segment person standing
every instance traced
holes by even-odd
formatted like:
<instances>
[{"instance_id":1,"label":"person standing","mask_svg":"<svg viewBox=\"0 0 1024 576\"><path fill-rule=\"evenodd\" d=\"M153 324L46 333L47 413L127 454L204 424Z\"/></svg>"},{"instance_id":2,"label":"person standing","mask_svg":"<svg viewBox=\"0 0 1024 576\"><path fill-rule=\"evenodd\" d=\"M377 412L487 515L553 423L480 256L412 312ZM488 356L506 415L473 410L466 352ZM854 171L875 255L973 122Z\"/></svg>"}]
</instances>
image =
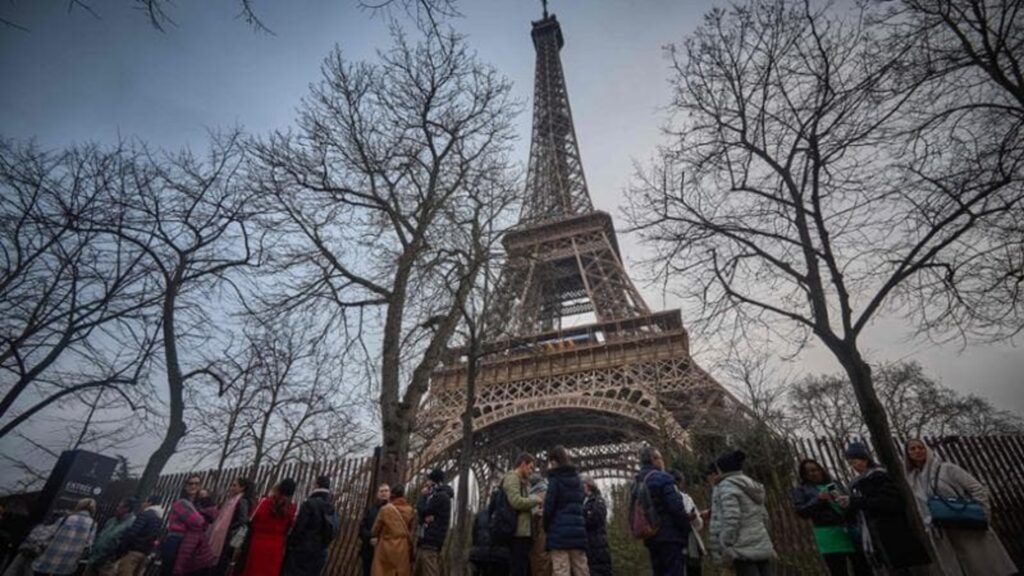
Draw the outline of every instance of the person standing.
<instances>
[{"instance_id":1,"label":"person standing","mask_svg":"<svg viewBox=\"0 0 1024 576\"><path fill-rule=\"evenodd\" d=\"M243 576L279 576L284 558L286 538L295 521L296 506L292 499L296 489L296 481L287 477L276 484L269 495L262 498L254 510L250 523L250 533L244 556L244 565L239 573Z\"/></svg>"},{"instance_id":2,"label":"person standing","mask_svg":"<svg viewBox=\"0 0 1024 576\"><path fill-rule=\"evenodd\" d=\"M93 542L95 534L96 501L89 498L78 501L72 513L60 521L52 538L42 553L32 564L32 569L36 574L61 576L73 574L77 571L79 562L84 552Z\"/></svg>"},{"instance_id":3,"label":"person standing","mask_svg":"<svg viewBox=\"0 0 1024 576\"><path fill-rule=\"evenodd\" d=\"M298 516L288 538L287 549L282 576L318 576L326 563L328 547L334 539L339 522L330 490L330 479L326 476L318 476L314 482L313 489L299 509Z\"/></svg>"},{"instance_id":4,"label":"person standing","mask_svg":"<svg viewBox=\"0 0 1024 576\"><path fill-rule=\"evenodd\" d=\"M665 466L663 457L657 449L646 445L640 450L639 457L641 468L635 478L636 485L642 484L650 495L654 510L660 523L655 534L643 541L648 550L654 576L683 576L685 568L683 550L688 540L691 527L682 498L671 475L664 471Z\"/></svg>"},{"instance_id":5,"label":"person standing","mask_svg":"<svg viewBox=\"0 0 1024 576\"><path fill-rule=\"evenodd\" d=\"M920 439L912 439L906 443L905 454L908 479L915 494L918 509L929 532L936 553L938 566L946 576L1008 576L1019 572L992 528L978 529L935 526L928 505L929 498L936 496L944 498L961 498L968 497L982 505L988 518L990 513L989 491L977 479L964 469L950 462L945 462Z\"/></svg>"},{"instance_id":6,"label":"person standing","mask_svg":"<svg viewBox=\"0 0 1024 576\"><path fill-rule=\"evenodd\" d=\"M914 505L904 500L895 481L886 470L874 462L866 446L855 441L846 448L844 456L856 475L850 485L851 495L837 497L840 505L848 508L857 515L863 538L863 548L869 559L889 570L890 574L909 574L912 567L927 565L930 561L926 548L917 538L906 516L907 507Z\"/></svg>"},{"instance_id":7,"label":"person standing","mask_svg":"<svg viewBox=\"0 0 1024 576\"><path fill-rule=\"evenodd\" d=\"M178 498L170 506L167 515L168 522L165 535L160 543L160 576L173 576L179 549L186 531L186 525L185 521L195 510L194 504L201 489L202 480L199 476L194 474L187 477Z\"/></svg>"},{"instance_id":8,"label":"person standing","mask_svg":"<svg viewBox=\"0 0 1024 576\"><path fill-rule=\"evenodd\" d=\"M704 521L693 499L686 491L685 475L680 470L673 470L671 473L676 484L677 489L683 501L685 511L689 519L691 528L687 542L684 549L685 576L701 576L703 557L707 554L699 533L703 529Z\"/></svg>"},{"instance_id":9,"label":"person standing","mask_svg":"<svg viewBox=\"0 0 1024 576\"><path fill-rule=\"evenodd\" d=\"M163 526L164 509L161 505L162 499L159 495L154 494L147 499L142 511L136 516L134 521L122 534L118 543L118 553L117 576L141 576L144 570L146 558L152 550Z\"/></svg>"},{"instance_id":10,"label":"person standing","mask_svg":"<svg viewBox=\"0 0 1024 576\"><path fill-rule=\"evenodd\" d=\"M360 555L362 572L363 576L370 576L373 562L374 550L372 531L375 521L380 509L390 501L390 489L389 485L385 483L378 487L375 495L376 499L375 503L368 506L363 515L359 529L359 536L361 543Z\"/></svg>"},{"instance_id":11,"label":"person standing","mask_svg":"<svg viewBox=\"0 0 1024 576\"><path fill-rule=\"evenodd\" d=\"M38 524L32 528L17 548L17 553L3 572L3 576L33 576L32 564L45 550L63 520L63 517L51 517L51 522Z\"/></svg>"},{"instance_id":12,"label":"person standing","mask_svg":"<svg viewBox=\"0 0 1024 576\"><path fill-rule=\"evenodd\" d=\"M391 488L391 500L379 510L372 531L375 549L371 576L411 576L412 572L413 537L412 532L415 519L415 512L405 498L404 486L398 485Z\"/></svg>"},{"instance_id":13,"label":"person standing","mask_svg":"<svg viewBox=\"0 0 1024 576\"><path fill-rule=\"evenodd\" d=\"M584 493L583 513L587 535L587 547L586 552L588 569L591 576L612 576L612 566L607 535L607 506L597 484L588 476L584 476L582 480Z\"/></svg>"},{"instance_id":14,"label":"person standing","mask_svg":"<svg viewBox=\"0 0 1024 576\"><path fill-rule=\"evenodd\" d=\"M530 554L532 539L532 511L534 507L544 501L539 495L532 496L528 494L529 487L528 480L534 470L535 458L527 453L520 453L514 463L514 469L504 475L501 485L501 490L509 505L516 513L516 526L513 536L508 544L509 550L510 576L530 576Z\"/></svg>"},{"instance_id":15,"label":"person standing","mask_svg":"<svg viewBox=\"0 0 1024 576\"><path fill-rule=\"evenodd\" d=\"M855 576L871 576L871 570L860 548L860 542L855 542L852 536L855 519L848 509L841 507L838 502L838 497L846 494L843 489L818 462L812 459L805 459L800 462L798 469L800 484L792 490L791 497L798 515L811 520L813 534L817 548L823 559L831 576L847 576L851 567Z\"/></svg>"},{"instance_id":16,"label":"person standing","mask_svg":"<svg viewBox=\"0 0 1024 576\"><path fill-rule=\"evenodd\" d=\"M229 570L237 551L231 544L236 534L241 530L246 529L248 524L252 493L252 484L247 478L239 477L230 483L228 497L220 509L209 533L210 546L214 556L218 559L215 570L215 576L225 576Z\"/></svg>"},{"instance_id":17,"label":"person standing","mask_svg":"<svg viewBox=\"0 0 1024 576\"><path fill-rule=\"evenodd\" d=\"M116 571L116 564L119 541L122 535L133 523L135 519L134 511L136 504L135 498L127 498L120 501L115 509L114 516L108 520L97 536L89 553L85 572L85 576L113 576Z\"/></svg>"},{"instance_id":18,"label":"person standing","mask_svg":"<svg viewBox=\"0 0 1024 576\"><path fill-rule=\"evenodd\" d=\"M496 486L491 492L487 508L479 511L475 516L474 521L472 545L469 558L473 568L472 576L508 576L508 548L493 545L491 534L491 515L496 499L501 492Z\"/></svg>"},{"instance_id":19,"label":"person standing","mask_svg":"<svg viewBox=\"0 0 1024 576\"><path fill-rule=\"evenodd\" d=\"M531 527L532 541L530 553L530 576L552 576L552 567L550 554L546 546L546 535L544 527L543 510L543 504L537 504L531 511ZM530 487L528 492L530 496L543 500L548 489L548 483L541 473L535 471L530 476L529 481Z\"/></svg>"},{"instance_id":20,"label":"person standing","mask_svg":"<svg viewBox=\"0 0 1024 576\"><path fill-rule=\"evenodd\" d=\"M742 469L746 454L738 449L721 455L714 463L719 475L713 489L709 535L712 554L718 561L732 565L737 576L767 576L771 574L771 560L776 557L767 526L768 515L765 506L765 490L763 486L745 474Z\"/></svg>"},{"instance_id":21,"label":"person standing","mask_svg":"<svg viewBox=\"0 0 1024 576\"><path fill-rule=\"evenodd\" d=\"M544 524L547 548L550 553L553 576L589 576L586 553L587 547L587 534L583 511L584 494L581 479L566 449L559 444L548 450L548 489L544 501Z\"/></svg>"},{"instance_id":22,"label":"person standing","mask_svg":"<svg viewBox=\"0 0 1024 576\"><path fill-rule=\"evenodd\" d=\"M171 570L172 576L185 576L190 575L205 576L214 566L217 560L210 548L206 535L206 531L216 514L216 508L206 492L200 489L196 493L195 500L183 497L173 503L168 518L167 533L180 535ZM196 477L189 480L190 484Z\"/></svg>"},{"instance_id":23,"label":"person standing","mask_svg":"<svg viewBox=\"0 0 1024 576\"><path fill-rule=\"evenodd\" d=\"M451 505L454 493L451 487L445 483L445 473L439 469L434 469L429 473L426 485L417 504L417 514L420 524L420 534L418 540L414 568L416 576L441 576L441 552L450 525Z\"/></svg>"}]
</instances>

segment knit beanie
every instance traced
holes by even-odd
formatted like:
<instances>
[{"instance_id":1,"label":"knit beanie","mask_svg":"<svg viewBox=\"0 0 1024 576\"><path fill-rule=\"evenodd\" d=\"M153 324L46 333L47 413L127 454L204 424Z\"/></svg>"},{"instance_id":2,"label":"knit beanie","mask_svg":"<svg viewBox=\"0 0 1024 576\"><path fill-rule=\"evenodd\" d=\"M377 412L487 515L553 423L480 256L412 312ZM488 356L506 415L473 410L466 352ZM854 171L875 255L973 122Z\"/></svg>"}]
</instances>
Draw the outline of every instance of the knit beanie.
<instances>
[{"instance_id":1,"label":"knit beanie","mask_svg":"<svg viewBox=\"0 0 1024 576\"><path fill-rule=\"evenodd\" d=\"M430 480L436 484L443 484L445 480L445 476L444 472L440 469L433 469L428 476L429 480Z\"/></svg>"},{"instance_id":2,"label":"knit beanie","mask_svg":"<svg viewBox=\"0 0 1024 576\"><path fill-rule=\"evenodd\" d=\"M746 456L744 452L740 450L732 450L721 455L716 459L715 464L716 468L722 473L724 473L740 471Z\"/></svg>"},{"instance_id":3,"label":"knit beanie","mask_svg":"<svg viewBox=\"0 0 1024 576\"><path fill-rule=\"evenodd\" d=\"M871 461L871 456L869 451L863 443L857 442L852 442L847 447L844 453L845 459L859 459Z\"/></svg>"}]
</instances>

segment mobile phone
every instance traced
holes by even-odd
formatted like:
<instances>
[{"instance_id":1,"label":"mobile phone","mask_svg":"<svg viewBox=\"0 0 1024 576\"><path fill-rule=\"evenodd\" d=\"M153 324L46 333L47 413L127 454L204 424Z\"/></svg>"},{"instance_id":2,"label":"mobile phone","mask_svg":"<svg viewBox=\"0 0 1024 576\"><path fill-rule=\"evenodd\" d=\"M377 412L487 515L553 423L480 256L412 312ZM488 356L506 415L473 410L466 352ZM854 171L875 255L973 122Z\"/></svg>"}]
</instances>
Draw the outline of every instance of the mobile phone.
<instances>
[{"instance_id":1,"label":"mobile phone","mask_svg":"<svg viewBox=\"0 0 1024 576\"><path fill-rule=\"evenodd\" d=\"M831 493L838 492L838 486L834 483L829 483L826 487L826 491Z\"/></svg>"}]
</instances>

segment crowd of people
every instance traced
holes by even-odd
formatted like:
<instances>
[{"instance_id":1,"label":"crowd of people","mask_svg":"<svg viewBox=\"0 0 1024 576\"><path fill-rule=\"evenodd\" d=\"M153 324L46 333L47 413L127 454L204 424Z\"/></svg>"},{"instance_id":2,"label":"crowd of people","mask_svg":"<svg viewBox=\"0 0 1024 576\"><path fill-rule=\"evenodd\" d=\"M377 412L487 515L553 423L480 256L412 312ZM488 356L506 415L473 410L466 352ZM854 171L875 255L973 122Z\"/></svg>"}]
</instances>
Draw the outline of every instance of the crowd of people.
<instances>
[{"instance_id":1,"label":"crowd of people","mask_svg":"<svg viewBox=\"0 0 1024 576\"><path fill-rule=\"evenodd\" d=\"M328 548L340 529L328 477L317 477L301 507L292 501L298 485L291 479L280 480L267 495L254 502L250 480L234 479L218 507L198 476L192 474L166 509L156 494L140 504L130 497L121 501L101 529L96 522L96 501L83 498L69 514L32 528L2 576L106 576L141 576L149 565L157 565L161 576L319 576L325 566ZM904 498L893 475L876 463L866 445L851 442L844 455L854 477L844 486L821 463L809 458L798 463L799 484L791 491L796 514L811 521L814 541L830 576L900 575L931 562L933 574L948 576L1010 576L1019 572L987 521L990 493L965 469L944 461L919 439L905 445L906 474L913 491L913 501ZM523 452L494 487L486 506L473 517L471 567L478 576L611 576L613 562L607 534L608 506L596 481L579 473L566 447L551 447L543 476L533 455ZM646 446L638 453L639 469L631 486L627 517L630 532L646 546L654 576L700 576L707 555L739 576L771 575L777 555L770 537L765 487L744 472L745 454L737 449L723 453L706 466L706 480L712 488L708 509L701 511L687 491L684 473L667 469L661 452ZM360 522L361 565L364 576L438 576L444 573L442 556L450 527L454 493L441 469L431 471L413 505L406 497L404 486L382 484ZM917 538L912 514L920 514L929 543Z\"/></svg>"},{"instance_id":2,"label":"crowd of people","mask_svg":"<svg viewBox=\"0 0 1024 576\"><path fill-rule=\"evenodd\" d=\"M142 576L150 566L158 566L160 576L319 576L326 561L328 546L337 533L339 522L334 508L327 476L317 478L307 499L298 507L292 500L297 486L293 479L284 479L254 505L251 482L243 477L233 480L220 507L203 487L201 476L191 475L175 498L165 510L163 496L153 495L140 505L132 497L120 501L113 514L99 530L96 522L97 506L94 499L81 499L68 515L34 527L21 544L2 576L70 576L82 570L83 576Z\"/></svg>"}]
</instances>

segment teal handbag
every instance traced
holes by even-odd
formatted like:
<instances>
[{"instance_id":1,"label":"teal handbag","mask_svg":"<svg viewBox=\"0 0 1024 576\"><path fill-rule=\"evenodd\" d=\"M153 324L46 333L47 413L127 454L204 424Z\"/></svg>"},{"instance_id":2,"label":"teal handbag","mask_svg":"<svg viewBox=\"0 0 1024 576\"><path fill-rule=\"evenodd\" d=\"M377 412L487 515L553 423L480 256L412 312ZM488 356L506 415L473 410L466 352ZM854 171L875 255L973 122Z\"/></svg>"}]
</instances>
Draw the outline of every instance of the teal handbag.
<instances>
[{"instance_id":1,"label":"teal handbag","mask_svg":"<svg viewBox=\"0 0 1024 576\"><path fill-rule=\"evenodd\" d=\"M939 528L948 528L972 530L987 530L989 526L989 521L983 505L979 502L967 496L963 495L954 487L957 497L944 497L938 494L938 479L941 463L936 471L932 493L927 500L927 504L932 525Z\"/></svg>"}]
</instances>

